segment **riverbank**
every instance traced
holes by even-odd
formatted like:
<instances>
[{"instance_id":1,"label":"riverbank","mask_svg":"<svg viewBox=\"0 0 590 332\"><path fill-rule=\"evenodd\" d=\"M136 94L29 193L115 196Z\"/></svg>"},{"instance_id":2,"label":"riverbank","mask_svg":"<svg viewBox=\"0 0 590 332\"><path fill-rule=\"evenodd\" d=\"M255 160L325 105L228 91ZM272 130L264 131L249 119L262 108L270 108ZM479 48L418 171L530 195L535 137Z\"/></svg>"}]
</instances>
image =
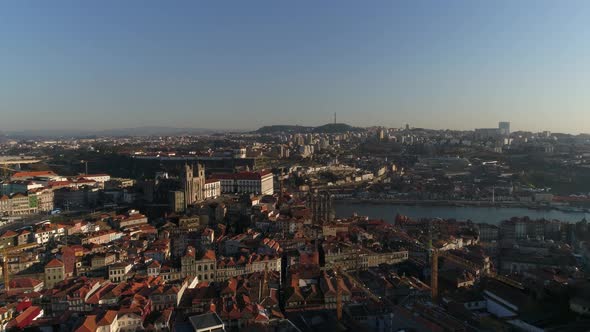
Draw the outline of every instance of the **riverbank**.
<instances>
[{"instance_id":1,"label":"riverbank","mask_svg":"<svg viewBox=\"0 0 590 332\"><path fill-rule=\"evenodd\" d=\"M498 224L503 220L511 219L513 217L528 217L532 219L538 219L557 220L569 222L576 222L585 218L590 220L590 213L580 212L568 212L552 209L530 209L526 207L510 206L497 206L468 205L454 206L448 204L444 205L422 204L398 204L389 202L385 203L382 200L378 205L373 202L365 203L359 200L336 200L334 204L336 216L346 218L356 213L358 215L367 216L372 219L381 219L393 223L397 214L403 215L413 218L437 218L463 220L471 220L475 222L482 222L494 224ZM438 201L435 203L439 204L442 202Z\"/></svg>"},{"instance_id":2,"label":"riverbank","mask_svg":"<svg viewBox=\"0 0 590 332\"><path fill-rule=\"evenodd\" d=\"M576 208L564 205L565 206L560 206L540 204L533 204L524 202L512 201L498 201L494 202L487 200L483 201L469 200L411 200L389 199L368 199L346 198L339 198L334 201L355 205L359 204L378 205L394 205L417 206L428 206L451 207L482 207L505 208L518 208L534 210L541 210L548 211L553 210L565 212L580 213L590 212L588 209Z\"/></svg>"}]
</instances>

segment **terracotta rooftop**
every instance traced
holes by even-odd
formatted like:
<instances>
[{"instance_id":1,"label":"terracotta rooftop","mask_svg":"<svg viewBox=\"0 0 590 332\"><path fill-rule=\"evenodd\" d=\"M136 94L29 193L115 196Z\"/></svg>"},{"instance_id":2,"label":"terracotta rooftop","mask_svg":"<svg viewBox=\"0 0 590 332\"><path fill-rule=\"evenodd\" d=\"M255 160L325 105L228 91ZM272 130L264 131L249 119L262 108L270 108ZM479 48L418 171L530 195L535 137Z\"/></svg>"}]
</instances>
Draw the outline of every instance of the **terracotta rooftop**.
<instances>
[{"instance_id":1,"label":"terracotta rooftop","mask_svg":"<svg viewBox=\"0 0 590 332\"><path fill-rule=\"evenodd\" d=\"M113 322L117 317L117 311L113 310L108 310L98 322L98 325L101 326L111 325Z\"/></svg>"},{"instance_id":2,"label":"terracotta rooftop","mask_svg":"<svg viewBox=\"0 0 590 332\"><path fill-rule=\"evenodd\" d=\"M50 171L31 171L29 172L18 172L12 175L12 178L35 177L42 176L56 176L56 174L54 172Z\"/></svg>"},{"instance_id":3,"label":"terracotta rooftop","mask_svg":"<svg viewBox=\"0 0 590 332\"><path fill-rule=\"evenodd\" d=\"M155 260L147 267L152 268L156 268L161 267L161 264L157 261Z\"/></svg>"},{"instance_id":4,"label":"terracotta rooftop","mask_svg":"<svg viewBox=\"0 0 590 332\"><path fill-rule=\"evenodd\" d=\"M84 320L84 321L81 326L76 329L75 332L94 332L98 330L97 328L96 319L96 315L88 315Z\"/></svg>"},{"instance_id":5,"label":"terracotta rooftop","mask_svg":"<svg viewBox=\"0 0 590 332\"><path fill-rule=\"evenodd\" d=\"M214 250L207 250L204 255L203 258L204 259L214 260L216 259L215 252Z\"/></svg>"},{"instance_id":6,"label":"terracotta rooftop","mask_svg":"<svg viewBox=\"0 0 590 332\"><path fill-rule=\"evenodd\" d=\"M11 230L9 230L7 231L0 236L0 238L6 238L13 237L18 235L19 234Z\"/></svg>"},{"instance_id":7,"label":"terracotta rooftop","mask_svg":"<svg viewBox=\"0 0 590 332\"><path fill-rule=\"evenodd\" d=\"M9 284L11 289L12 288L33 288L43 282L40 280L35 279L31 278L16 278L11 280Z\"/></svg>"},{"instance_id":8,"label":"terracotta rooftop","mask_svg":"<svg viewBox=\"0 0 590 332\"><path fill-rule=\"evenodd\" d=\"M64 265L64 263L59 260L55 258L45 265L46 268L48 268L63 267Z\"/></svg>"}]
</instances>

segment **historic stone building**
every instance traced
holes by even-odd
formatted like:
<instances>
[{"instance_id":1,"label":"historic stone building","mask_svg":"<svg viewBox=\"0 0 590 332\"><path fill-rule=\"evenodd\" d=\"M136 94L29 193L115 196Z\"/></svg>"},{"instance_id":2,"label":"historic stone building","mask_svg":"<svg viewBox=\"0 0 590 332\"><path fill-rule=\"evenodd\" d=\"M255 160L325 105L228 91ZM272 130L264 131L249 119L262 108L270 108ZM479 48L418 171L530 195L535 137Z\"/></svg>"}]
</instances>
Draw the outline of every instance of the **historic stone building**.
<instances>
[{"instance_id":1,"label":"historic stone building","mask_svg":"<svg viewBox=\"0 0 590 332\"><path fill-rule=\"evenodd\" d=\"M316 225L323 225L324 223L328 223L332 221L334 217L333 204L333 196L328 192L324 191L318 192L317 190L308 195L307 202L308 205L311 210L312 216L312 223Z\"/></svg>"},{"instance_id":2,"label":"historic stone building","mask_svg":"<svg viewBox=\"0 0 590 332\"><path fill-rule=\"evenodd\" d=\"M184 200L185 207L204 200L205 178L205 172L204 168L201 164L197 164L196 175L193 165L185 164L181 175L181 179L182 189L184 192L185 199Z\"/></svg>"}]
</instances>

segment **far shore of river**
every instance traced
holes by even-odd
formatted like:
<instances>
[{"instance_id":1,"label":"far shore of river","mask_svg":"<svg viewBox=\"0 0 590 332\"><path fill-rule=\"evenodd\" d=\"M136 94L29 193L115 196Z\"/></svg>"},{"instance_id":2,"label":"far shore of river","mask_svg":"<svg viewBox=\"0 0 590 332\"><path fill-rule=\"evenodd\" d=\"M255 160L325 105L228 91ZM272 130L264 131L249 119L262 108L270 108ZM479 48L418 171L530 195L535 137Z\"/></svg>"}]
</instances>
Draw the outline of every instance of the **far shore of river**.
<instances>
[{"instance_id":1,"label":"far shore of river","mask_svg":"<svg viewBox=\"0 0 590 332\"><path fill-rule=\"evenodd\" d=\"M475 207L519 208L524 208L534 210L556 210L566 212L588 212L588 209L578 208L565 205L558 205L538 204L526 202L514 201L495 201L495 202L488 200L423 200L385 199L371 199L349 198L339 198L334 200L341 203L358 204L391 205L422 206L437 206L460 207L464 206Z\"/></svg>"}]
</instances>

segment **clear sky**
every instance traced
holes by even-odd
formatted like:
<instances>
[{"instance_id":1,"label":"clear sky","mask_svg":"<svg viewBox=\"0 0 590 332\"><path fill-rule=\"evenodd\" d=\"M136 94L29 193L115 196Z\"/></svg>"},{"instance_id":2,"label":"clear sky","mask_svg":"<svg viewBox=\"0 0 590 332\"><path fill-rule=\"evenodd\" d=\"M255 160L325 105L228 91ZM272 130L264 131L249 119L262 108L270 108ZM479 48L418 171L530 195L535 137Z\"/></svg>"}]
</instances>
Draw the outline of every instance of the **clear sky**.
<instances>
[{"instance_id":1,"label":"clear sky","mask_svg":"<svg viewBox=\"0 0 590 332\"><path fill-rule=\"evenodd\" d=\"M340 121L362 126L377 125L465 129L496 126L499 120L511 121L513 129L590 132L590 1L499 0L367 1L334 0L284 1L271 0L151 1L147 0L67 1L41 1L9 0L0 2L0 130L49 129L103 129L148 126L249 129L272 124L318 125L330 122L335 111Z\"/></svg>"}]
</instances>

